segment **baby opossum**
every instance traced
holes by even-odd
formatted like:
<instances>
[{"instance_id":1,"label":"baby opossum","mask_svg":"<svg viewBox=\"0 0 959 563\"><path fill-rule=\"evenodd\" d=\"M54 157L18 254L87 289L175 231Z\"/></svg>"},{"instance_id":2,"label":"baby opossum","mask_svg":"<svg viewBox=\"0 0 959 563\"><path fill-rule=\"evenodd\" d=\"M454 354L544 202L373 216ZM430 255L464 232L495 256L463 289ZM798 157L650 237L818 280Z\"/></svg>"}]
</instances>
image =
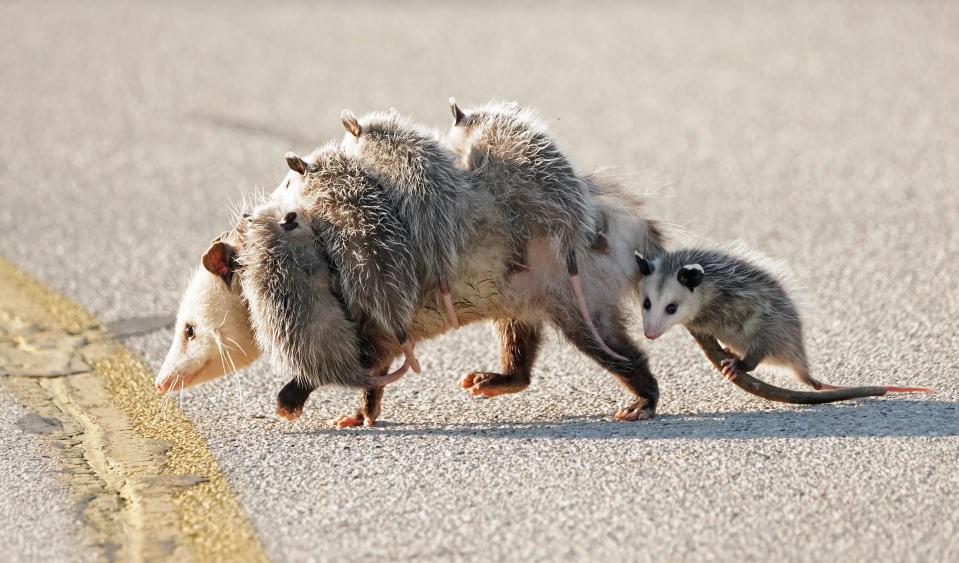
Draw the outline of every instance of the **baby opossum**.
<instances>
[{"instance_id":1,"label":"baby opossum","mask_svg":"<svg viewBox=\"0 0 959 563\"><path fill-rule=\"evenodd\" d=\"M771 273L745 260L718 251L703 249L684 249L667 253L654 260L648 260L639 251L634 255L641 275L642 313L645 337L655 340L675 324L682 324L691 331L712 335L726 345L738 359L727 359L722 364L724 375L734 380L739 372L751 372L763 361L789 367L800 381L818 390L830 387L811 377L805 352L800 314L778 279Z\"/></svg>"},{"instance_id":2,"label":"baby opossum","mask_svg":"<svg viewBox=\"0 0 959 563\"><path fill-rule=\"evenodd\" d=\"M333 143L327 143L305 159L292 154L286 156L294 175L302 173L303 179L294 182L295 190L285 189L283 183L271 197L271 201L293 202L300 206L318 237L324 242L329 258L341 279L342 294L348 308L355 316L367 316L380 327L393 333L400 344L410 368L417 372L421 370L406 332L414 310L419 304L422 289L417 274L417 263L409 227L397 210L390 195L395 189L376 176L358 160Z\"/></svg>"},{"instance_id":3,"label":"baby opossum","mask_svg":"<svg viewBox=\"0 0 959 563\"><path fill-rule=\"evenodd\" d=\"M528 241L537 236L546 236L556 258L567 266L570 284L583 320L598 345L607 353L620 360L626 359L610 349L596 330L581 287L576 251L596 246L597 230L594 220L597 214L589 183L575 172L570 162L548 135L544 124L537 120L531 110L521 108L515 104L493 103L463 112L450 97L454 123L446 139L451 149L461 157L466 168L472 172L473 182L485 186L501 203L501 207L509 213L508 221L515 266L520 270L527 269L525 256ZM601 247L605 250L608 245L604 240Z\"/></svg>"},{"instance_id":4,"label":"baby opossum","mask_svg":"<svg viewBox=\"0 0 959 563\"><path fill-rule=\"evenodd\" d=\"M455 156L439 143L436 133L418 125L395 111L372 113L358 118L349 110L343 110L341 119L347 132L342 142L343 149L354 156L388 186L394 188L387 193L394 199L394 206L409 229L414 247L413 254L420 267L420 282L427 287L439 287L449 327L459 327L449 289L449 278L455 268L458 254L474 232L474 219L471 212L475 207L475 196L466 171L457 166Z\"/></svg>"},{"instance_id":5,"label":"baby opossum","mask_svg":"<svg viewBox=\"0 0 959 563\"><path fill-rule=\"evenodd\" d=\"M319 385L334 384L366 388L385 385L402 376L402 370L389 377L372 378L360 364L356 327L347 317L343 307L332 292L328 258L325 250L300 210L273 201L257 208L246 221L236 263L244 295L249 305L254 333L261 348L269 353L273 364L295 376L283 389L278 398L278 414L292 420L299 416L308 395Z\"/></svg>"},{"instance_id":6,"label":"baby opossum","mask_svg":"<svg viewBox=\"0 0 959 563\"><path fill-rule=\"evenodd\" d=\"M895 392L932 392L927 388L886 386L874 387L849 387L826 384L810 376L804 344L801 318L797 308L776 275L746 259L709 249L681 249L650 260L637 250L634 254L639 271L643 276L640 283L644 332L647 338L655 340L675 324L683 324L695 338L711 361L716 339L728 347L724 350L730 357L718 362L725 376L733 381L754 370L763 361L790 368L800 381L818 390L844 390L844 394L833 392L830 397L785 390L762 384L763 392L757 392L757 382L748 377L745 390L776 401L810 404Z\"/></svg>"}]
</instances>

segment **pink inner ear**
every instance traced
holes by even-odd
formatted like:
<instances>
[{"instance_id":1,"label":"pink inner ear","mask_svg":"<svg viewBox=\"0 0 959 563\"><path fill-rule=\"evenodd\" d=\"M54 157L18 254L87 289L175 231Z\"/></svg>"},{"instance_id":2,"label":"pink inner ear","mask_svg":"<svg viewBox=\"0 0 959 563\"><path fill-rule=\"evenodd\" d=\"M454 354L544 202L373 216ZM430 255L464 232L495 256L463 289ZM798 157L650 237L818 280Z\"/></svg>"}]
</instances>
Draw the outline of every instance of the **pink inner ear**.
<instances>
[{"instance_id":1,"label":"pink inner ear","mask_svg":"<svg viewBox=\"0 0 959 563\"><path fill-rule=\"evenodd\" d=\"M220 264L217 268L217 273L221 276L225 276L229 275L230 271L229 267L225 264Z\"/></svg>"}]
</instances>

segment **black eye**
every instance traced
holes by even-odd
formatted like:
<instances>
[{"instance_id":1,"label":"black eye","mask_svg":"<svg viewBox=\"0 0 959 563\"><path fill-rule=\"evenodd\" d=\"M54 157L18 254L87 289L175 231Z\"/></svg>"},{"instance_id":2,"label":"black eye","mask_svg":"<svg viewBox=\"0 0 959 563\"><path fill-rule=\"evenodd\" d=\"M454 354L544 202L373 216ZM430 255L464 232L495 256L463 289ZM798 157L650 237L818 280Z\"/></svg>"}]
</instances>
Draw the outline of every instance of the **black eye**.
<instances>
[{"instance_id":1,"label":"black eye","mask_svg":"<svg viewBox=\"0 0 959 563\"><path fill-rule=\"evenodd\" d=\"M194 325L188 323L185 327L185 335L188 340L193 339L195 336L195 329Z\"/></svg>"},{"instance_id":2,"label":"black eye","mask_svg":"<svg viewBox=\"0 0 959 563\"><path fill-rule=\"evenodd\" d=\"M670 303L665 309L666 313L671 315L676 313L677 309L677 307L675 303Z\"/></svg>"},{"instance_id":3,"label":"black eye","mask_svg":"<svg viewBox=\"0 0 959 563\"><path fill-rule=\"evenodd\" d=\"M651 303L649 299L650 298L645 298L644 302L643 303L643 308L647 310L651 309Z\"/></svg>"}]
</instances>

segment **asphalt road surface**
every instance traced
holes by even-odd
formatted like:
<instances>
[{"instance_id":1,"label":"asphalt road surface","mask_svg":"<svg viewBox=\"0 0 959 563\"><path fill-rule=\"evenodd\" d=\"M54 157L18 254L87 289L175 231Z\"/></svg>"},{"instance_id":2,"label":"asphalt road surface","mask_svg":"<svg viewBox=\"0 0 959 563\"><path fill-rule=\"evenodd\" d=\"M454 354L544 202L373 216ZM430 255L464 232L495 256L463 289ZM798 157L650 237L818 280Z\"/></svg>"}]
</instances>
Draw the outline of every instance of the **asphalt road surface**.
<instances>
[{"instance_id":1,"label":"asphalt road surface","mask_svg":"<svg viewBox=\"0 0 959 563\"><path fill-rule=\"evenodd\" d=\"M649 215L670 225L672 247L691 240L742 241L789 264L809 306L806 324L814 375L832 383L920 385L935 388L935 395L900 395L818 407L786 407L745 395L711 369L689 336L679 329L646 347L663 393L656 419L618 424L611 415L632 401L610 376L552 334L526 392L492 399L471 398L455 385L467 371L498 367L497 343L487 324L474 325L417 346L424 371L390 386L375 428L336 431L327 420L355 409L359 393L325 388L312 395L303 418L290 424L273 416L275 395L284 382L263 360L235 375L190 389L175 398L208 442L269 555L276 560L369 558L450 560L668 559L955 560L959 555L959 95L959 7L957 3L608 4L350 3L157 5L6 2L0 8L0 254L86 307L102 321L140 329L124 341L156 370L172 338L166 323L202 250L229 225L231 203L257 189L271 189L285 173L285 151L306 152L343 132L338 112L398 108L433 126L449 125L448 96L466 106L498 97L537 107L580 170L611 166L639 193L650 193ZM56 506L55 471L41 457L1 466L5 504ZM59 525L33 529L54 557L84 543L78 532L59 533L74 515L66 506ZM15 399L0 393L3 428L15 427ZM6 459L26 451L24 435L0 441ZM779 385L799 385L786 375L762 369L757 374ZM31 471L43 476L33 487L13 486ZM29 532L4 526L0 539Z\"/></svg>"}]
</instances>

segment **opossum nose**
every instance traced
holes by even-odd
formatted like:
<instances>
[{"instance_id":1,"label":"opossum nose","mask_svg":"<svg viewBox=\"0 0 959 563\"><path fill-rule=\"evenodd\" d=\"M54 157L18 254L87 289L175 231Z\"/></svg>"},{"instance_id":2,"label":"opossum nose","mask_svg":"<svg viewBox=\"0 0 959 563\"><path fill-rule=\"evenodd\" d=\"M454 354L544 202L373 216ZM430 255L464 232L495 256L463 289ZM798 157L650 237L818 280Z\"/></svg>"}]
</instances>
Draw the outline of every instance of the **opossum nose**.
<instances>
[{"instance_id":1,"label":"opossum nose","mask_svg":"<svg viewBox=\"0 0 959 563\"><path fill-rule=\"evenodd\" d=\"M661 335L657 334L648 332L644 332L645 335L647 339L654 340L656 339Z\"/></svg>"},{"instance_id":2,"label":"opossum nose","mask_svg":"<svg viewBox=\"0 0 959 563\"><path fill-rule=\"evenodd\" d=\"M297 221L296 223L297 213L295 212L291 212L286 214L284 220L280 223L284 230L289 231L297 228Z\"/></svg>"}]
</instances>

